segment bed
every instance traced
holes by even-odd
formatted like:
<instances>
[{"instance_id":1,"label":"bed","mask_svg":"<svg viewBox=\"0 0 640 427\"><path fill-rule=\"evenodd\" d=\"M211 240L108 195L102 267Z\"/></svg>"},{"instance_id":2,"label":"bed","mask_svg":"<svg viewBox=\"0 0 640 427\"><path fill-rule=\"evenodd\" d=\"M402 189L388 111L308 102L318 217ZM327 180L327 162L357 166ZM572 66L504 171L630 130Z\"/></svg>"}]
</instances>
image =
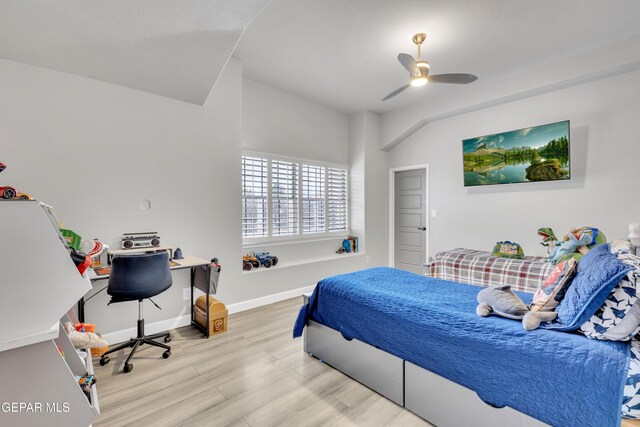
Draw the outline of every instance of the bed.
<instances>
[{"instance_id":1,"label":"bed","mask_svg":"<svg viewBox=\"0 0 640 427\"><path fill-rule=\"evenodd\" d=\"M475 315L477 287L418 275L396 269L380 267L331 277L321 281L300 311L294 330L294 336L300 336L306 324L305 350L438 426L456 425L581 426L620 426L624 387L629 381L628 372L631 356L630 343L591 340L577 333L565 333L547 330L525 331L518 322L497 317L481 318ZM521 296L525 301L531 297L522 292Z\"/></svg>"}]
</instances>

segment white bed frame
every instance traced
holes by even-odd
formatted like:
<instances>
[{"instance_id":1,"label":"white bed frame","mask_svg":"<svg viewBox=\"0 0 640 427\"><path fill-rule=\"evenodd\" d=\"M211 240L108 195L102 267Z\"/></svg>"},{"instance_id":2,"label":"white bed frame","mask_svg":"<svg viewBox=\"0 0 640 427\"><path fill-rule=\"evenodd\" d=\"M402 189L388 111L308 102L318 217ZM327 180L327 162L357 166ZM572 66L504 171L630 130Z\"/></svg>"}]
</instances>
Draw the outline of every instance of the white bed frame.
<instances>
[{"instance_id":1,"label":"white bed frame","mask_svg":"<svg viewBox=\"0 0 640 427\"><path fill-rule=\"evenodd\" d=\"M396 403L402 406L438 427L500 427L539 427L548 425L540 421L509 407L497 408L490 405L481 400L474 391L370 345L355 339L346 340L339 331L309 320L304 332L304 351L337 369ZM304 296L306 304L310 294Z\"/></svg>"}]
</instances>

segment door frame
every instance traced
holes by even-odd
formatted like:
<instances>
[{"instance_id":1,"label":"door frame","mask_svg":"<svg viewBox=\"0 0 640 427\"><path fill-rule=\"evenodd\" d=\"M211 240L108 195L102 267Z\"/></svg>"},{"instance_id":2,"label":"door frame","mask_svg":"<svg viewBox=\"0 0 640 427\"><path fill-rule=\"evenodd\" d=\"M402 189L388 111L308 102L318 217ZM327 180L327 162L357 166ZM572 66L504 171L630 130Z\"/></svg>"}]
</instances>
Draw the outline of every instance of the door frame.
<instances>
[{"instance_id":1,"label":"door frame","mask_svg":"<svg viewBox=\"0 0 640 427\"><path fill-rule=\"evenodd\" d=\"M398 172L425 169L425 206L426 230L425 248L426 258L423 262L427 263L429 257L430 229L430 212L429 163L416 165L390 168L389 171L389 255L389 267L395 267L395 173Z\"/></svg>"}]
</instances>

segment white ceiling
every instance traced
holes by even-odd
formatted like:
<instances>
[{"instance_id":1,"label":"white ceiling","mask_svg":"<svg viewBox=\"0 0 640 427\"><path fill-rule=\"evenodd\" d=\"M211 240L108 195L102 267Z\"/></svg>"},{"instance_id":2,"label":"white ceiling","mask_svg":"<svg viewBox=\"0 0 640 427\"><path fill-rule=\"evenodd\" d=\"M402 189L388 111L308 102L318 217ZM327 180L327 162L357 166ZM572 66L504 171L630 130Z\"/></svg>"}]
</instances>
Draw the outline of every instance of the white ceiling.
<instances>
[{"instance_id":1,"label":"white ceiling","mask_svg":"<svg viewBox=\"0 0 640 427\"><path fill-rule=\"evenodd\" d=\"M92 78L197 104L203 104L218 76L224 67L244 29L260 12L270 0L4 0L0 0L0 57L11 60Z\"/></svg>"},{"instance_id":2,"label":"white ceiling","mask_svg":"<svg viewBox=\"0 0 640 427\"><path fill-rule=\"evenodd\" d=\"M474 85L499 84L500 80L516 73L640 34L640 0L535 0L439 0L273 0L245 32L233 54L243 61L245 77L316 101L346 113L367 109L381 113L419 103L436 102L451 93L463 94L464 86L430 84L423 88L410 88L390 101L380 102L383 96L407 82L408 75L396 60L398 52L416 53L410 37L417 32L427 32L427 39L423 48L423 57L430 62L432 73L466 72L475 74L480 78ZM549 79L553 79L553 72L548 72Z\"/></svg>"}]
</instances>

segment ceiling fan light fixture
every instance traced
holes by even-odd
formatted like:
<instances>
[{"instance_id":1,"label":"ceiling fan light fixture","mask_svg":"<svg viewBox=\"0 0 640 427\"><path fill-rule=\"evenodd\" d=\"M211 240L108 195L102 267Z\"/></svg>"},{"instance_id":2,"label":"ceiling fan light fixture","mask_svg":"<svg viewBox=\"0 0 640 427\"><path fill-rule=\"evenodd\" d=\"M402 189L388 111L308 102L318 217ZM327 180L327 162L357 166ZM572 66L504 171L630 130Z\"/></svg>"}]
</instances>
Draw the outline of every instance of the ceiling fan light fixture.
<instances>
[{"instance_id":1,"label":"ceiling fan light fixture","mask_svg":"<svg viewBox=\"0 0 640 427\"><path fill-rule=\"evenodd\" d=\"M430 69L430 66L428 62L424 61L420 61L415 64L419 67L417 68L425 68Z\"/></svg>"},{"instance_id":2,"label":"ceiling fan light fixture","mask_svg":"<svg viewBox=\"0 0 640 427\"><path fill-rule=\"evenodd\" d=\"M420 87L426 85L428 82L428 80L426 76L417 76L412 79L410 83L412 87Z\"/></svg>"}]
</instances>

